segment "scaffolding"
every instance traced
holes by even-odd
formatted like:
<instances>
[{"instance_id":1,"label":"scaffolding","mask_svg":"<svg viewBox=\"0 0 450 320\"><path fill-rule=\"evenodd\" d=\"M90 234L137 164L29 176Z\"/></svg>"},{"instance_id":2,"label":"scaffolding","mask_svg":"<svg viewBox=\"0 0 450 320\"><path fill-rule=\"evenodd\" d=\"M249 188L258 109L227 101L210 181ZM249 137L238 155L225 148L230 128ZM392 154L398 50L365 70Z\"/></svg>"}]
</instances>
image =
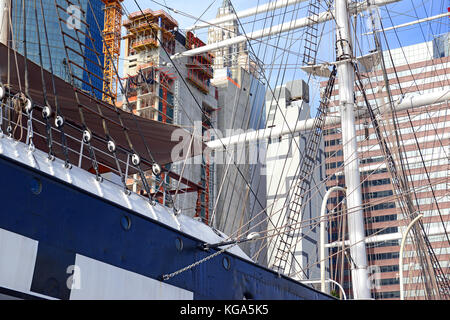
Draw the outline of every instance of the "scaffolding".
<instances>
[{"instance_id":1,"label":"scaffolding","mask_svg":"<svg viewBox=\"0 0 450 320\"><path fill-rule=\"evenodd\" d=\"M175 53L175 37L174 33L178 24L172 17L162 10L154 11L150 9L131 13L123 23L127 34L122 38L126 40L125 57L136 60L135 69L126 78L126 94L130 110L139 116L164 123L173 124L174 93L173 88L175 77L171 72L160 65L160 45L169 53ZM159 176L150 175L152 191L160 203L165 203L167 194L161 193L158 186L164 183L170 186L170 166L166 165Z\"/></svg>"},{"instance_id":2,"label":"scaffolding","mask_svg":"<svg viewBox=\"0 0 450 320\"><path fill-rule=\"evenodd\" d=\"M128 40L127 52L132 55L133 54L148 50L151 50L158 47L161 41L164 48L171 54L173 54L175 50L175 39L174 32L178 26L178 24L172 17L162 10L154 11L147 9L142 12L137 12L130 14L123 24L127 30L127 35L123 38ZM161 31L161 36L158 40L158 32Z\"/></svg>"},{"instance_id":3,"label":"scaffolding","mask_svg":"<svg viewBox=\"0 0 450 320\"><path fill-rule=\"evenodd\" d=\"M202 92L206 94L209 92L209 87L210 81L213 77L213 72L212 65L214 60L214 56L208 52L202 54L190 57L188 63L186 64L188 71L187 79L190 83L196 87ZM186 47L188 50L200 47L205 46L205 43L195 36L191 31L186 34Z\"/></svg>"}]
</instances>

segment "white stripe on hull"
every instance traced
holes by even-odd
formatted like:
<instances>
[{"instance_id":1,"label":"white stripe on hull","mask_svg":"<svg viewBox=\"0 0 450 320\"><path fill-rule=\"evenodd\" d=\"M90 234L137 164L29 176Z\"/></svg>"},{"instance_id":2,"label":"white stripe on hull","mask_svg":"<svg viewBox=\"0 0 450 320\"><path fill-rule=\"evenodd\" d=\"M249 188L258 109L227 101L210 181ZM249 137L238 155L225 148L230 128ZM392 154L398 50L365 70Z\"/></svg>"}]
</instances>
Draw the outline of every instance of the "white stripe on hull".
<instances>
[{"instance_id":1,"label":"white stripe on hull","mask_svg":"<svg viewBox=\"0 0 450 320\"><path fill-rule=\"evenodd\" d=\"M9 231L0 228L0 287L13 288L18 291L26 293L30 293L37 253L38 243L37 241Z\"/></svg>"},{"instance_id":2,"label":"white stripe on hull","mask_svg":"<svg viewBox=\"0 0 450 320\"><path fill-rule=\"evenodd\" d=\"M127 300L131 299L135 300L139 299L152 300L193 300L193 292L167 284L157 280L104 263L97 260L93 259L77 254L75 262L77 268L74 274L73 285L70 296L71 300L83 299L86 300Z\"/></svg>"},{"instance_id":3,"label":"white stripe on hull","mask_svg":"<svg viewBox=\"0 0 450 320\"><path fill-rule=\"evenodd\" d=\"M112 300L144 299L149 300L193 300L193 292L120 268L102 262L76 253L75 258L75 266L67 276L68 280L66 284L71 285L70 300L101 300L105 299ZM0 287L22 293L42 298L50 299L54 298L31 291L33 276L36 262L38 247L38 241L23 236L0 228ZM10 297L6 295L2 298Z\"/></svg>"}]
</instances>

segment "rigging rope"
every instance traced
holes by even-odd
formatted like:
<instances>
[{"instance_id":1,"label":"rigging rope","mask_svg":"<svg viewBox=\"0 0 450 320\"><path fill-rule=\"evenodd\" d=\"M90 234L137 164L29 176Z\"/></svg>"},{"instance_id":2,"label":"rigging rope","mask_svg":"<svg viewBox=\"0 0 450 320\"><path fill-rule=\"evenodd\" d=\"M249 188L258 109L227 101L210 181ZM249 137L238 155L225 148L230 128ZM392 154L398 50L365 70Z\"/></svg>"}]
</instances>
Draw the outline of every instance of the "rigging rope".
<instances>
[{"instance_id":1,"label":"rigging rope","mask_svg":"<svg viewBox=\"0 0 450 320\"><path fill-rule=\"evenodd\" d=\"M94 151L91 144L92 133L87 126L84 114L76 86L74 73L72 69L72 65L70 57L68 52L68 48L65 37L66 36L73 39L74 38L63 31L62 21L64 21L61 17L60 13L61 7L58 5L57 0L54 0L55 9L57 13L60 32L62 36L62 42L66 58L68 71L69 71L70 81L73 88L81 123L82 123L83 137L84 143L88 146L90 158L94 169L97 181L101 182L102 178L100 175L98 165ZM78 38L78 29L74 27L75 33Z\"/></svg>"},{"instance_id":2,"label":"rigging rope","mask_svg":"<svg viewBox=\"0 0 450 320\"><path fill-rule=\"evenodd\" d=\"M49 150L48 153L48 159L54 160L55 159L53 151L52 131L51 128L50 117L52 112L48 101L46 84L44 75L44 71L41 46L40 30L39 25L37 6L37 0L34 0L34 9L35 15L38 45L39 61L41 77L42 87L42 92L45 106L43 112L43 118L45 119L46 125L47 146Z\"/></svg>"}]
</instances>

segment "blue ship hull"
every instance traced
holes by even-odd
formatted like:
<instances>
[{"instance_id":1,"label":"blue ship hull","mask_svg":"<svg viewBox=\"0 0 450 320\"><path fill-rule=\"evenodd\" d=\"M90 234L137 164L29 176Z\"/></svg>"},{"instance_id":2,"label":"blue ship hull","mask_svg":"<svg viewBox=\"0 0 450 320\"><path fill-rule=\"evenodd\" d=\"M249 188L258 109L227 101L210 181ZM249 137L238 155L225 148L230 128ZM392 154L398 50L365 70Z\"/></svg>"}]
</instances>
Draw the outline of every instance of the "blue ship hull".
<instances>
[{"instance_id":1,"label":"blue ship hull","mask_svg":"<svg viewBox=\"0 0 450 320\"><path fill-rule=\"evenodd\" d=\"M26 270L20 277L29 278L28 283L17 288L2 285L2 277L0 273L0 294L21 297L38 297L62 299L88 298L121 298L119 290L134 291L125 287L137 282L136 292L145 292L142 296L131 295L132 298L181 299L308 299L333 299L300 283L228 252L219 255L166 281L162 280L161 276L180 269L212 254L214 250L207 252L199 248L201 240L97 196L11 158L0 155L0 171L2 179L0 221L0 240L8 237L28 243L37 245L33 257L23 257L24 261L16 261L17 265ZM0 257L4 268L8 266L7 243L0 244ZM75 272L74 267L79 262L83 262L79 272L80 278L74 279ZM90 294L89 290L96 291L97 295ZM86 272L91 274L86 281ZM153 292L162 289L161 294ZM22 278L15 282L23 283ZM109 292L101 292L102 288Z\"/></svg>"}]
</instances>

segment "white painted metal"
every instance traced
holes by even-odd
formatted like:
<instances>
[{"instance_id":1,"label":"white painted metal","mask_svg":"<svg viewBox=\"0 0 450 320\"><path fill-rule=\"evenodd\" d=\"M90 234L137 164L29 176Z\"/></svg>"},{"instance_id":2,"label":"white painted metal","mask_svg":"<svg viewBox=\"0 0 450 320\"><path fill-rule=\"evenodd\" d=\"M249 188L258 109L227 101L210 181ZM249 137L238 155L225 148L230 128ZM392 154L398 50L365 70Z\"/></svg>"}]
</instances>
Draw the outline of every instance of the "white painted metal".
<instances>
[{"instance_id":1,"label":"white painted metal","mask_svg":"<svg viewBox=\"0 0 450 320\"><path fill-rule=\"evenodd\" d=\"M128 196L123 191L123 187L105 179L102 183L96 181L96 176L83 169L74 166L69 170L64 167L64 161L57 159L54 161L48 161L48 155L42 151L37 149L33 152L30 152L28 146L21 142L16 141L8 137L4 136L0 140L0 154L50 175L56 178L78 187L92 194L134 211L136 213L157 221L194 237L203 242L211 243L215 243L223 241L228 238L225 235L219 236L207 225L190 217L182 215L176 216L171 208L165 207L159 204L152 206L146 198L134 193ZM252 261L237 245L227 251L247 260Z\"/></svg>"},{"instance_id":2,"label":"white painted metal","mask_svg":"<svg viewBox=\"0 0 450 320\"><path fill-rule=\"evenodd\" d=\"M281 34L282 33L287 32L307 26L311 24L311 21L316 21L320 23L331 20L334 16L329 12L323 12L318 14L317 18L313 18L307 17L291 21L285 23L249 33L245 35L238 36L222 41L194 49L175 54L170 58L175 59L181 57L193 56L231 46L248 41ZM370 2L372 6L381 6L400 1L401 0L375 0ZM354 13L357 13L366 10L368 7L367 1L359 4L354 7Z\"/></svg>"},{"instance_id":3,"label":"white painted metal","mask_svg":"<svg viewBox=\"0 0 450 320\"><path fill-rule=\"evenodd\" d=\"M333 192L338 191L346 191L346 189L342 187L338 186L334 186L327 191L323 198L321 207L320 226L320 263L321 285L321 291L327 293L327 289L325 286L325 269L326 265L325 246L325 233L326 221L328 220L327 209L327 202L329 197Z\"/></svg>"},{"instance_id":4,"label":"white painted metal","mask_svg":"<svg viewBox=\"0 0 450 320\"><path fill-rule=\"evenodd\" d=\"M327 62L315 65L310 65L302 66L301 68L304 72L309 73L316 76L327 78L331 75L331 70L328 68L332 65L337 65L346 61L337 61L330 63ZM369 72L375 67L379 64L380 58L379 54L376 52L370 53L359 57L353 58L354 61L363 66L366 71L364 72Z\"/></svg>"},{"instance_id":5,"label":"white painted metal","mask_svg":"<svg viewBox=\"0 0 450 320\"><path fill-rule=\"evenodd\" d=\"M355 117L354 84L354 69L350 60L337 66L337 71L339 82L339 93L343 151L345 180L347 189L347 203L349 208L353 208L354 212L347 216L350 245L350 254L354 262L351 266L352 283L353 295L354 299L371 299L371 293L368 284L368 269L366 250L364 239L365 235L364 226L364 220L362 206L362 196L357 148ZM351 31L349 21L349 13L346 0L336 0L335 5L336 32L337 42L337 57L347 58L352 56L352 42Z\"/></svg>"},{"instance_id":6,"label":"white painted metal","mask_svg":"<svg viewBox=\"0 0 450 320\"><path fill-rule=\"evenodd\" d=\"M76 285L71 287L70 300L137 300L193 300L193 292L129 271L100 261L76 254L75 265L77 268L76 274L77 279L73 279Z\"/></svg>"},{"instance_id":7,"label":"white painted metal","mask_svg":"<svg viewBox=\"0 0 450 320\"><path fill-rule=\"evenodd\" d=\"M260 140L269 139L267 138L275 139L283 135L286 135L292 133L308 131L312 129L314 123L314 119L309 119L307 120L298 121L294 127L290 125L290 128L283 126L262 129L245 133L207 142L207 147L211 149L219 149L223 148L223 145L227 146L235 144ZM412 95L396 102L394 106L395 110L399 111L445 102L450 100L450 89L419 95ZM341 116L334 116L325 118L325 125L327 126L341 123ZM366 114L363 112L357 112L356 117L361 117ZM389 107L385 106L380 108L382 112L387 111Z\"/></svg>"},{"instance_id":8,"label":"white painted metal","mask_svg":"<svg viewBox=\"0 0 450 320\"><path fill-rule=\"evenodd\" d=\"M401 28L417 24L442 18L445 17L450 16L450 12L446 12L446 13L441 14L430 17L425 18L417 20L395 26L389 27L382 30L376 30L376 32L380 32L383 31L383 32ZM362 35L368 35L374 33L372 32L367 32L369 33L365 33Z\"/></svg>"},{"instance_id":9,"label":"white painted metal","mask_svg":"<svg viewBox=\"0 0 450 320\"><path fill-rule=\"evenodd\" d=\"M342 293L345 301L346 299L347 301L347 297L345 291L341 285L336 281L331 279L326 279L325 282L331 282L338 286ZM319 283L322 281L320 280L307 280L305 281L301 281L301 283L306 284L312 284Z\"/></svg>"},{"instance_id":10,"label":"white painted metal","mask_svg":"<svg viewBox=\"0 0 450 320\"><path fill-rule=\"evenodd\" d=\"M370 243L386 241L394 240L398 240L402 238L402 233L396 232L397 233L392 233L380 235L373 236L365 238L365 244ZM444 235L446 231L448 233L450 232L450 228L444 231L442 227L442 230L440 229L433 231L428 232L426 236L431 236ZM337 242L330 243L325 245L326 248L330 248L343 246L342 245L342 241L335 241ZM347 239L345 242L344 240L344 245L348 247L350 243Z\"/></svg>"},{"instance_id":11,"label":"white painted metal","mask_svg":"<svg viewBox=\"0 0 450 320\"><path fill-rule=\"evenodd\" d=\"M274 1L241 11L218 18L209 21L196 24L187 28L186 31L191 31L200 29L204 28L208 28L212 26L222 24L239 18L239 19L259 14L289 6L299 3L307 1L308 0L277 0L279 1Z\"/></svg>"},{"instance_id":12,"label":"white painted metal","mask_svg":"<svg viewBox=\"0 0 450 320\"><path fill-rule=\"evenodd\" d=\"M11 3L11 0L0 0L0 43L4 44L6 46L8 45L9 25L9 15Z\"/></svg>"},{"instance_id":13,"label":"white painted metal","mask_svg":"<svg viewBox=\"0 0 450 320\"><path fill-rule=\"evenodd\" d=\"M37 241L9 231L0 228L0 287L4 287L26 293L30 292L37 253L38 243ZM12 216L15 212L11 212Z\"/></svg>"},{"instance_id":14,"label":"white painted metal","mask_svg":"<svg viewBox=\"0 0 450 320\"><path fill-rule=\"evenodd\" d=\"M2 287L5 289L6 289L16 292L33 296L36 298L39 298L49 300L60 300L53 297L37 293L30 291L26 291L28 292L17 290L13 288L5 286ZM24 300L24 299L9 295L5 294L0 294L0 301L3 300Z\"/></svg>"},{"instance_id":15,"label":"white painted metal","mask_svg":"<svg viewBox=\"0 0 450 320\"><path fill-rule=\"evenodd\" d=\"M411 222L408 226L403 235L402 238L399 255L399 273L400 293L400 300L404 300L404 289L403 268L403 254L406 238L409 232L413 226L417 221L423 217L422 213L415 218Z\"/></svg>"}]
</instances>

